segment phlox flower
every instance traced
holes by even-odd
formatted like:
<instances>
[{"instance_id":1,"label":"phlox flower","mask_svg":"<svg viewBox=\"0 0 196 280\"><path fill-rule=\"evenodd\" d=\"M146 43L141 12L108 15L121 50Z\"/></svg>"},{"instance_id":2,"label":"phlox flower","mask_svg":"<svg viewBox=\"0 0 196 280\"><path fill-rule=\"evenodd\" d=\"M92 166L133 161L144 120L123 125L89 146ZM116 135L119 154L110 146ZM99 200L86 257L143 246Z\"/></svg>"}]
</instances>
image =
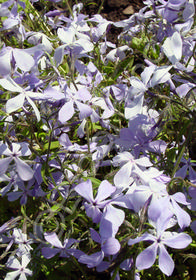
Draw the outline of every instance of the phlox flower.
<instances>
[{"instance_id":1,"label":"phlox flower","mask_svg":"<svg viewBox=\"0 0 196 280\"><path fill-rule=\"evenodd\" d=\"M29 255L25 254L23 254L21 258L22 260L20 264L19 260L16 257L12 256L10 256L6 264L7 267L15 271L7 273L5 279L3 280L13 280L17 277L19 276L18 280L27 280L27 277L25 276L30 276L32 275L32 271L31 270L27 268L27 266L31 260Z\"/></svg>"},{"instance_id":2,"label":"phlox flower","mask_svg":"<svg viewBox=\"0 0 196 280\"><path fill-rule=\"evenodd\" d=\"M119 138L115 140L115 143L119 145L121 149L133 149L133 154L137 157L139 157L140 153L142 153L146 156L148 152L152 152L157 154L164 153L167 146L167 145L164 141L159 139L157 140L152 140L157 136L158 132L158 123L156 123L156 119L158 116L157 112L154 110L150 110L148 111L152 111L153 116L148 115L143 112L143 114L138 114L133 118L129 120L129 124L128 128L121 128ZM143 110L144 112L144 107Z\"/></svg>"},{"instance_id":3,"label":"phlox flower","mask_svg":"<svg viewBox=\"0 0 196 280\"><path fill-rule=\"evenodd\" d=\"M57 33L57 34L59 38L63 43L63 45L55 49L54 58L57 64L57 66L62 62L64 54L65 54L65 49L67 50L70 55L70 57L75 59L77 57L86 56L86 53L90 52L93 50L94 46L92 42L90 41L90 37L89 33L90 29L86 21L86 16L81 14L77 14L77 9L79 10L82 8L83 4L79 3L81 4L75 5L74 4L73 11L73 17L69 18L61 17L60 18L68 23L66 27L62 27L58 28Z\"/></svg>"},{"instance_id":4,"label":"phlox flower","mask_svg":"<svg viewBox=\"0 0 196 280\"><path fill-rule=\"evenodd\" d=\"M157 200L152 204L148 214L149 218L151 218L150 222L155 229L153 234L149 233L145 233L141 236L134 239L129 239L128 244L130 246L139 242L144 241L152 242L152 244L139 254L136 259L136 266L138 270L149 269L155 262L157 254L158 256L158 261L159 267L162 272L168 276L170 276L174 269L174 263L171 257L166 250L166 246L177 249L182 249L187 247L192 241L191 237L185 233L180 233L165 231L171 226L170 222L173 214L170 210L165 207L164 203L162 204Z\"/></svg>"},{"instance_id":5,"label":"phlox flower","mask_svg":"<svg viewBox=\"0 0 196 280\"><path fill-rule=\"evenodd\" d=\"M181 161L183 165L180 169L176 172L175 177L180 177L184 179L186 176L187 178L187 171L188 173L188 177L191 182L191 183L196 184L196 172L193 168L195 165L196 167L196 163L192 161L191 161L190 157L187 161L185 158L182 158Z\"/></svg>"},{"instance_id":6,"label":"phlox flower","mask_svg":"<svg viewBox=\"0 0 196 280\"><path fill-rule=\"evenodd\" d=\"M159 182L153 179L152 178L149 182L143 185L136 185L131 193L129 197L135 211L137 212L141 211L140 210L150 198L152 201L160 199L162 197L168 196L168 195L165 183Z\"/></svg>"},{"instance_id":7,"label":"phlox flower","mask_svg":"<svg viewBox=\"0 0 196 280\"><path fill-rule=\"evenodd\" d=\"M4 175L7 170L10 163L14 160L14 161L16 165L16 169L19 176L22 180L27 181L33 178L34 173L30 166L20 159L21 156L29 156L31 153L30 149L28 148L28 144L26 143L12 143L12 145L11 150L6 144L0 143L0 154L3 155L7 156L6 158L0 159L0 175Z\"/></svg>"},{"instance_id":8,"label":"phlox flower","mask_svg":"<svg viewBox=\"0 0 196 280\"><path fill-rule=\"evenodd\" d=\"M20 69L23 71L30 71L32 67L33 67L35 63L33 57L24 50L22 49L13 48L9 47L5 47L1 49L0 54L0 74L3 76L9 75L11 72L12 68L16 68L15 67Z\"/></svg>"},{"instance_id":9,"label":"phlox flower","mask_svg":"<svg viewBox=\"0 0 196 280\"><path fill-rule=\"evenodd\" d=\"M92 29L92 31L94 36L94 40L97 42L100 38L101 37L105 35L106 35L107 28L114 22L110 21L109 21L103 18L100 14L97 14L93 16L90 20L92 22L98 23L97 24L97 26Z\"/></svg>"},{"instance_id":10,"label":"phlox flower","mask_svg":"<svg viewBox=\"0 0 196 280\"><path fill-rule=\"evenodd\" d=\"M14 192L10 192L7 194L9 202L10 201L14 201L20 198L20 203L21 205L25 205L27 202L28 196L33 196L33 192L32 185L34 184L34 180L30 180L26 186L23 181L22 181L18 187L18 189L13 191Z\"/></svg>"},{"instance_id":11,"label":"phlox flower","mask_svg":"<svg viewBox=\"0 0 196 280\"><path fill-rule=\"evenodd\" d=\"M115 166L120 165L121 167L114 177L114 182L115 186L122 187L128 187L132 181L131 175L133 171L139 176L143 173L143 169L147 169L145 168L148 167L152 166L152 164L149 159L148 157L141 157L137 159L135 159L133 155L130 153L126 151L121 153L120 153L116 156L113 159L113 165Z\"/></svg>"},{"instance_id":12,"label":"phlox flower","mask_svg":"<svg viewBox=\"0 0 196 280\"><path fill-rule=\"evenodd\" d=\"M78 242L77 240L72 238L68 239L65 238L63 244L61 242L58 237L56 233L52 232L53 233L49 233L45 232L44 235L45 240L51 244L55 248L51 247L44 247L42 248L42 252L43 256L47 259L49 259L53 257L58 253L60 253L60 257L68 258L71 255L77 258L80 257L81 254L84 254L79 250L74 248L70 248L73 244Z\"/></svg>"},{"instance_id":13,"label":"phlox flower","mask_svg":"<svg viewBox=\"0 0 196 280\"><path fill-rule=\"evenodd\" d=\"M117 253L120 249L120 244L118 240L113 237L110 237L106 239L103 239L95 230L91 228L90 230L91 234L91 237L93 240L101 245L101 250L93 254L89 255L85 254L81 255L78 261L87 265L88 269L89 268L97 267L97 271L101 271L105 270L107 268L105 262L103 261L104 257L105 257L117 254ZM108 264L107 267L109 264L108 262Z\"/></svg>"},{"instance_id":14,"label":"phlox flower","mask_svg":"<svg viewBox=\"0 0 196 280\"><path fill-rule=\"evenodd\" d=\"M111 194L115 192L116 188L110 184L107 180L102 181L98 189L96 197L94 199L93 194L92 183L90 179L89 179L85 182L83 182L79 184L75 187L75 191L80 195L86 199L86 201L84 204L87 215L87 216L91 217L94 223L99 223L101 219L102 215L102 213L100 209L104 208L109 202L111 200L107 199L107 198L111 196Z\"/></svg>"},{"instance_id":15,"label":"phlox flower","mask_svg":"<svg viewBox=\"0 0 196 280\"><path fill-rule=\"evenodd\" d=\"M61 123L64 123L71 119L75 112L75 106L78 108L79 112L79 119L83 119L91 115L92 111L91 107L87 104L84 103L88 101L91 99L91 95L87 88L85 86L77 85L78 89L77 91L73 85L72 83L70 87L70 89L65 83L64 89L64 93L59 90L58 88L50 87L49 88L45 90L45 93L44 98L53 101L59 101L64 102L63 106L60 109L58 114L58 118Z\"/></svg>"},{"instance_id":16,"label":"phlox flower","mask_svg":"<svg viewBox=\"0 0 196 280\"><path fill-rule=\"evenodd\" d=\"M15 244L18 244L17 254L21 256L21 255L26 254L28 254L33 248L29 245L33 243L33 241L32 239L28 239L28 237L26 233L23 233L21 229L15 228L14 229L12 235L12 237L14 241Z\"/></svg>"},{"instance_id":17,"label":"phlox flower","mask_svg":"<svg viewBox=\"0 0 196 280\"><path fill-rule=\"evenodd\" d=\"M144 71L141 74L141 81L139 78L135 77L131 77L130 80L131 86L127 93L127 95L125 101L125 118L130 119L138 114L142 113L144 97L144 94L149 88L161 83L164 83L169 80L171 75L168 71L173 67L171 66L157 66L153 64L149 65L151 66L146 67Z\"/></svg>"},{"instance_id":18,"label":"phlox flower","mask_svg":"<svg viewBox=\"0 0 196 280\"><path fill-rule=\"evenodd\" d=\"M12 187L14 187L14 191L18 190L18 187L21 183L22 185L22 182L20 178L16 172L14 171L10 171L10 177L5 174L1 175L0 178L0 182L8 182L8 183L5 187L1 188L0 193L3 196L8 192L10 191Z\"/></svg>"},{"instance_id":19,"label":"phlox flower","mask_svg":"<svg viewBox=\"0 0 196 280\"><path fill-rule=\"evenodd\" d=\"M37 99L42 98L42 94L40 93L29 91L24 89L17 84L16 84L14 80L13 80L9 77L1 79L0 80L0 85L5 89L12 92L17 92L20 94L8 100L6 104L6 112L9 114L15 111L16 111L24 106L25 100L29 101L28 102L32 107L34 111L37 118L37 121L40 121L40 115L39 111L36 106L32 99Z\"/></svg>"}]
</instances>

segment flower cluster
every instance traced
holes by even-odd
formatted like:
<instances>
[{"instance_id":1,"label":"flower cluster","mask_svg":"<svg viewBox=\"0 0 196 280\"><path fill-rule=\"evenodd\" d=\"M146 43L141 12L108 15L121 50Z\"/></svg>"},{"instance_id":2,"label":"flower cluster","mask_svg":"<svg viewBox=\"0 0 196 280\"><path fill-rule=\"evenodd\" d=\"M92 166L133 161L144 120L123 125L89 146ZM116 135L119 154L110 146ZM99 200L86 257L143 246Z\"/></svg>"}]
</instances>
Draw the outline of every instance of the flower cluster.
<instances>
[{"instance_id":1,"label":"flower cluster","mask_svg":"<svg viewBox=\"0 0 196 280\"><path fill-rule=\"evenodd\" d=\"M90 17L82 13L83 4L79 3L70 8L70 16L60 9L60 1L51 1L39 15L35 3L48 1L10 1L0 4L1 27L3 43L0 50L0 92L2 101L0 123L0 192L2 204L6 202L16 207L12 213L1 219L0 241L5 249L0 258L4 259L5 279L25 279L29 276L39 279L46 269L52 273L47 263L53 258L55 269L60 269L61 264L77 263L82 273L88 268L95 268L97 272L107 273L116 280L127 273L137 280L151 268L151 279L159 279L160 271L169 277L174 271L176 249L186 249L192 252L193 239L196 232L194 217L196 195L195 146L194 138L196 113L195 108L196 85L195 81L196 37L194 17L195 13L194 0L164 1L146 0L142 9L125 20L114 22L106 20L99 14ZM108 33L112 25L121 31L117 44L108 41ZM35 31L35 21L40 31ZM137 63L138 56L142 63Z\"/></svg>"}]
</instances>

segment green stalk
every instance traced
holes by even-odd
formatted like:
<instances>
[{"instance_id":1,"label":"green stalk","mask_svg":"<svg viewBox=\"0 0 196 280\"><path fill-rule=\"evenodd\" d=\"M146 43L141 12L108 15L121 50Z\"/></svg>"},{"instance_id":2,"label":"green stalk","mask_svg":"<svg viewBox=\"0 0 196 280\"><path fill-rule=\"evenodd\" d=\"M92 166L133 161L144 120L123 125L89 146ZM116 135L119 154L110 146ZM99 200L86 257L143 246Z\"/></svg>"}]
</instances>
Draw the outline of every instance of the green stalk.
<instances>
[{"instance_id":1,"label":"green stalk","mask_svg":"<svg viewBox=\"0 0 196 280\"><path fill-rule=\"evenodd\" d=\"M72 17L73 19L74 17L73 12L69 4L68 0L65 0L67 6L70 13Z\"/></svg>"},{"instance_id":2,"label":"green stalk","mask_svg":"<svg viewBox=\"0 0 196 280\"><path fill-rule=\"evenodd\" d=\"M174 178L174 176L178 168L184 153L188 143L189 143L192 132L192 129L189 129L188 135L184 143L183 144L181 151L179 152L177 160L172 173L171 178Z\"/></svg>"},{"instance_id":3,"label":"green stalk","mask_svg":"<svg viewBox=\"0 0 196 280\"><path fill-rule=\"evenodd\" d=\"M105 0L102 0L101 3L101 4L98 10L97 14L101 14L100 13L103 7Z\"/></svg>"}]
</instances>

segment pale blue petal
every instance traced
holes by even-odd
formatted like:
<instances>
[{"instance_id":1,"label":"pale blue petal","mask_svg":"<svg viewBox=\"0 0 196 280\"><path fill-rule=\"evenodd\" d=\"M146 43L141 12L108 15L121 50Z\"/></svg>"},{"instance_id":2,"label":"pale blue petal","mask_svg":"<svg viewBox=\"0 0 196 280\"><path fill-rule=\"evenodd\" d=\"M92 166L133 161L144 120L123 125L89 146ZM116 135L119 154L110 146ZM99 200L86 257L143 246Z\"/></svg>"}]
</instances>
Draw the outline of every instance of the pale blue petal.
<instances>
[{"instance_id":1,"label":"pale blue petal","mask_svg":"<svg viewBox=\"0 0 196 280\"><path fill-rule=\"evenodd\" d=\"M91 115L92 111L91 107L86 104L84 104L80 102L77 101L75 102L80 112L79 114L79 118L82 119L89 117Z\"/></svg>"},{"instance_id":2,"label":"pale blue petal","mask_svg":"<svg viewBox=\"0 0 196 280\"><path fill-rule=\"evenodd\" d=\"M138 255L136 259L136 266L138 270L141 270L150 268L154 263L156 259L157 253L158 245L157 243L153 243L152 245L147 248Z\"/></svg>"},{"instance_id":3,"label":"pale blue petal","mask_svg":"<svg viewBox=\"0 0 196 280\"><path fill-rule=\"evenodd\" d=\"M14 280L19 274L20 276L20 271L18 270L16 271L15 271L7 273L5 278L3 279L6 280Z\"/></svg>"},{"instance_id":4,"label":"pale blue petal","mask_svg":"<svg viewBox=\"0 0 196 280\"><path fill-rule=\"evenodd\" d=\"M191 221L190 215L178 205L175 201L175 199L174 201L172 198L171 203L173 207L173 211L175 214L176 215L179 226L182 228L188 227L190 225Z\"/></svg>"},{"instance_id":5,"label":"pale blue petal","mask_svg":"<svg viewBox=\"0 0 196 280\"><path fill-rule=\"evenodd\" d=\"M11 55L12 51L7 49L7 48L1 50L0 59L0 74L3 76L5 76L11 73L11 62L10 64L11 59Z\"/></svg>"},{"instance_id":6,"label":"pale blue petal","mask_svg":"<svg viewBox=\"0 0 196 280\"><path fill-rule=\"evenodd\" d=\"M59 121L62 123L64 123L71 119L74 113L73 101L68 101L70 102L66 102L62 107L59 112L58 117Z\"/></svg>"},{"instance_id":7,"label":"pale blue petal","mask_svg":"<svg viewBox=\"0 0 196 280\"><path fill-rule=\"evenodd\" d=\"M172 248L178 249L182 249L187 247L192 241L192 239L188 234L184 233L177 233L175 234L171 237L163 240L163 243L168 246Z\"/></svg>"},{"instance_id":8,"label":"pale blue petal","mask_svg":"<svg viewBox=\"0 0 196 280\"><path fill-rule=\"evenodd\" d=\"M85 254L80 257L79 257L78 261L84 264L88 264L87 265L88 268L92 268L98 266L102 261L104 257L104 252L102 251L95 253L89 256Z\"/></svg>"},{"instance_id":9,"label":"pale blue petal","mask_svg":"<svg viewBox=\"0 0 196 280\"><path fill-rule=\"evenodd\" d=\"M45 248L42 248L42 255L47 259L49 259L53 257L58 253L60 252L60 249L47 247L43 247Z\"/></svg>"},{"instance_id":10,"label":"pale blue petal","mask_svg":"<svg viewBox=\"0 0 196 280\"><path fill-rule=\"evenodd\" d=\"M124 164L116 174L114 177L114 184L119 187L128 187L132 181L131 174L133 165L131 165L133 164L129 162L125 164Z\"/></svg>"},{"instance_id":11,"label":"pale blue petal","mask_svg":"<svg viewBox=\"0 0 196 280\"><path fill-rule=\"evenodd\" d=\"M28 164L27 164L19 158L14 157L16 158L14 158L16 164L17 170L19 176L22 180L27 181L33 178L34 174L34 172Z\"/></svg>"},{"instance_id":12,"label":"pale blue petal","mask_svg":"<svg viewBox=\"0 0 196 280\"><path fill-rule=\"evenodd\" d=\"M27 53L23 50L17 49L13 49L13 52L14 58L16 62L17 67L18 67L22 70L26 72L26 71L30 71L30 70L34 65L35 63L33 57Z\"/></svg>"},{"instance_id":13,"label":"pale blue petal","mask_svg":"<svg viewBox=\"0 0 196 280\"><path fill-rule=\"evenodd\" d=\"M132 239L130 238L128 242L128 245L131 246L137 243L144 241L150 241L154 242L156 241L156 237L151 234L147 233L144 233L143 235L134 239Z\"/></svg>"},{"instance_id":14,"label":"pale blue petal","mask_svg":"<svg viewBox=\"0 0 196 280\"><path fill-rule=\"evenodd\" d=\"M162 47L165 54L168 58L172 64L174 64L180 60L182 56L182 40L179 32L174 32L174 34L170 37L167 38L164 43Z\"/></svg>"},{"instance_id":15,"label":"pale blue petal","mask_svg":"<svg viewBox=\"0 0 196 280\"><path fill-rule=\"evenodd\" d=\"M24 103L25 97L26 96L22 93L18 95L17 96L12 98L7 101L6 106L6 112L9 114L13 112L18 110L18 109L22 108L22 107Z\"/></svg>"},{"instance_id":16,"label":"pale blue petal","mask_svg":"<svg viewBox=\"0 0 196 280\"><path fill-rule=\"evenodd\" d=\"M11 157L7 157L7 158L0 159L0 176L4 174L5 174L6 170L7 172L8 167L12 160L12 158Z\"/></svg>"},{"instance_id":17,"label":"pale blue petal","mask_svg":"<svg viewBox=\"0 0 196 280\"><path fill-rule=\"evenodd\" d=\"M101 243L101 238L99 234L92 228L90 228L90 231L91 237L95 242L100 243Z\"/></svg>"},{"instance_id":18,"label":"pale blue petal","mask_svg":"<svg viewBox=\"0 0 196 280\"><path fill-rule=\"evenodd\" d=\"M174 263L172 259L168 253L165 247L163 246L165 245L160 244L159 247L159 267L162 272L168 276L170 276L172 273L174 269Z\"/></svg>"},{"instance_id":19,"label":"pale blue petal","mask_svg":"<svg viewBox=\"0 0 196 280\"><path fill-rule=\"evenodd\" d=\"M94 202L93 194L92 189L92 184L90 179L89 179L85 182L83 182L79 184L75 187L75 191L80 195L85 198L88 202Z\"/></svg>"},{"instance_id":20,"label":"pale blue petal","mask_svg":"<svg viewBox=\"0 0 196 280\"><path fill-rule=\"evenodd\" d=\"M30 104L32 106L36 116L38 123L40 121L41 117L40 118L40 113L34 102L33 103L32 99L30 99L27 95L26 98Z\"/></svg>"},{"instance_id":21,"label":"pale blue petal","mask_svg":"<svg viewBox=\"0 0 196 280\"><path fill-rule=\"evenodd\" d=\"M144 95L143 93L137 95L131 103L131 104L125 107L125 118L128 119L129 119L136 116L137 114L141 114L143 105Z\"/></svg>"},{"instance_id":22,"label":"pale blue petal","mask_svg":"<svg viewBox=\"0 0 196 280\"><path fill-rule=\"evenodd\" d=\"M46 241L50 243L52 245L58 248L63 248L62 244L59 239L56 233L55 232L49 233L45 232L47 233L44 233L44 237Z\"/></svg>"},{"instance_id":23,"label":"pale blue petal","mask_svg":"<svg viewBox=\"0 0 196 280\"><path fill-rule=\"evenodd\" d=\"M114 255L119 251L121 246L120 245L119 241L113 237L108 238L106 241L105 240L102 246L101 247L104 253L108 255Z\"/></svg>"},{"instance_id":24,"label":"pale blue petal","mask_svg":"<svg viewBox=\"0 0 196 280\"><path fill-rule=\"evenodd\" d=\"M98 189L97 195L95 199L96 204L97 203L102 201L109 197L116 189L116 187L112 186L113 185L106 180L105 180L103 181L102 181Z\"/></svg>"},{"instance_id":25,"label":"pale blue petal","mask_svg":"<svg viewBox=\"0 0 196 280\"><path fill-rule=\"evenodd\" d=\"M114 207L111 204L105 207L107 208L104 209L104 213L101 220L100 225L100 232L101 238L107 239L110 237L114 237L118 231L119 228L123 222L125 217L125 215L123 211Z\"/></svg>"},{"instance_id":26,"label":"pale blue petal","mask_svg":"<svg viewBox=\"0 0 196 280\"><path fill-rule=\"evenodd\" d=\"M23 89L17 84L9 77L2 79L0 79L0 84L3 88L12 92L23 92Z\"/></svg>"},{"instance_id":27,"label":"pale blue petal","mask_svg":"<svg viewBox=\"0 0 196 280\"><path fill-rule=\"evenodd\" d=\"M168 71L173 67L171 66L160 66L162 67L158 67L155 71L151 80L150 81L150 87L154 87L156 85L160 83L164 83L170 79L171 75Z\"/></svg>"}]
</instances>

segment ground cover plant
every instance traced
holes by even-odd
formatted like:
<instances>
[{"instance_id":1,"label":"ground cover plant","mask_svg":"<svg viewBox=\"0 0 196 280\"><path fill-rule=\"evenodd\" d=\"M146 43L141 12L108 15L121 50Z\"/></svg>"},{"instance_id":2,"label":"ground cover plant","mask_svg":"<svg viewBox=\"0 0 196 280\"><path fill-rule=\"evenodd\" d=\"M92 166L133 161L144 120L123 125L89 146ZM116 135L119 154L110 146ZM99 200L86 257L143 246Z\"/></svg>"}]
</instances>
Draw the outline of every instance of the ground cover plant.
<instances>
[{"instance_id":1,"label":"ground cover plant","mask_svg":"<svg viewBox=\"0 0 196 280\"><path fill-rule=\"evenodd\" d=\"M96 14L90 16L82 12L92 2L86 1L81 2L52 0L7 0L0 3L1 30L0 53L0 92L1 96L0 137L0 271L1 279L116 279L176 279L189 280L196 279L195 259L196 207L196 144L195 140L196 122L196 73L195 69L196 49L195 8L193 0L145 0L143 8L126 19L115 22L105 19L100 13L104 1L100 1ZM108 40L109 31L112 27L119 28L119 35L115 43Z\"/></svg>"}]
</instances>

